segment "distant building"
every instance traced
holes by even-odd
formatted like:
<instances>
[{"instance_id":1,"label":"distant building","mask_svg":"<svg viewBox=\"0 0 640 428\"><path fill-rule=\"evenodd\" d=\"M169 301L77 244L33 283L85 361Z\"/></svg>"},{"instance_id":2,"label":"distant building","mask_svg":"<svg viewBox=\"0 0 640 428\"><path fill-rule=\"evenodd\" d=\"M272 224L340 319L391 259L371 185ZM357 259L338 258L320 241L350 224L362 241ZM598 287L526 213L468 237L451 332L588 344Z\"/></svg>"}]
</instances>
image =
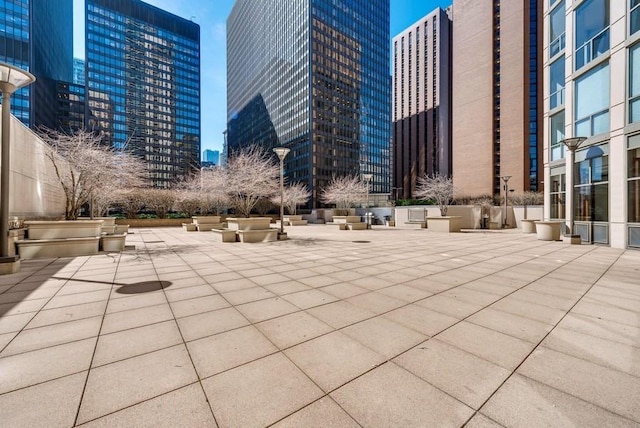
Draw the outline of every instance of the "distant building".
<instances>
[{"instance_id":1,"label":"distant building","mask_svg":"<svg viewBox=\"0 0 640 428\"><path fill-rule=\"evenodd\" d=\"M117 149L126 148L147 162L151 179L156 187L169 187L180 177L188 175L197 169L200 158L200 27L194 23L138 0L85 0L86 14L86 46L87 88L86 100L91 121L87 126L103 131L107 142Z\"/></svg>"},{"instance_id":2,"label":"distant building","mask_svg":"<svg viewBox=\"0 0 640 428\"><path fill-rule=\"evenodd\" d=\"M542 190L542 80L542 4L549 1L531 0L488 0L484 1L454 0L453 5L452 123L453 177L457 192L468 196L501 195L501 176L510 175L509 188L519 191Z\"/></svg>"},{"instance_id":3,"label":"distant building","mask_svg":"<svg viewBox=\"0 0 640 428\"><path fill-rule=\"evenodd\" d=\"M438 174L448 176L452 175L451 152L451 28L450 9L446 11L438 8L394 37L392 43L393 67L393 104L392 108L393 122L393 198L411 198L415 191L417 178L426 175L432 176Z\"/></svg>"},{"instance_id":4,"label":"distant building","mask_svg":"<svg viewBox=\"0 0 640 428\"><path fill-rule=\"evenodd\" d=\"M73 26L70 22L73 15L73 0L0 0L0 61L5 62L29 71L37 78L35 83L19 90L12 96L12 113L25 124L30 127L45 126L55 129L57 124L56 97L57 80L72 81L73 41Z\"/></svg>"},{"instance_id":5,"label":"distant building","mask_svg":"<svg viewBox=\"0 0 640 428\"><path fill-rule=\"evenodd\" d=\"M615 248L640 248L640 3L636 1L606 0L590 0L579 2L552 0L544 3L544 17L547 30L544 42L545 99L544 108L545 140L544 152L545 218L564 220L570 212L574 220L573 234L580 235L584 243L607 244ZM570 137L586 137L572 159L562 140ZM566 227L569 231L572 226L569 222Z\"/></svg>"},{"instance_id":6,"label":"distant building","mask_svg":"<svg viewBox=\"0 0 640 428\"><path fill-rule=\"evenodd\" d=\"M227 21L227 157L232 157L234 151L248 145L261 145L268 151L277 146L285 146L291 150L285 160L285 172L290 183L304 182L312 192L310 206L317 206L322 188L335 176L373 174L371 193L388 193L390 189L390 163L389 0L307 0L303 1L275 0L271 1L237 0Z\"/></svg>"},{"instance_id":7,"label":"distant building","mask_svg":"<svg viewBox=\"0 0 640 428\"><path fill-rule=\"evenodd\" d=\"M203 162L205 162L218 166L220 165L220 152L216 150L212 150L206 149L203 153Z\"/></svg>"},{"instance_id":8,"label":"distant building","mask_svg":"<svg viewBox=\"0 0 640 428\"><path fill-rule=\"evenodd\" d=\"M83 59L73 58L73 83L78 85L85 86L85 62Z\"/></svg>"}]
</instances>

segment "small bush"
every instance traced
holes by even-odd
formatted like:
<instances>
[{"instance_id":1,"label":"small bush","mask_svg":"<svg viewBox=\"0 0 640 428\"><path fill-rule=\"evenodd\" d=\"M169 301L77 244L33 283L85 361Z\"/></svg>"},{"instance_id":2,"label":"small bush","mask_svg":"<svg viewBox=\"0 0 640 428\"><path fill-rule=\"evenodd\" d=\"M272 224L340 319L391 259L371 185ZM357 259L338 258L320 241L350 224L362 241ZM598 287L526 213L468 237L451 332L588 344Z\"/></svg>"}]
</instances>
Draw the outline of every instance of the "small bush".
<instances>
[{"instance_id":1,"label":"small bush","mask_svg":"<svg viewBox=\"0 0 640 428\"><path fill-rule=\"evenodd\" d=\"M139 219L155 219L159 218L157 215L153 214L148 214L140 213L142 214L138 214L137 217Z\"/></svg>"}]
</instances>

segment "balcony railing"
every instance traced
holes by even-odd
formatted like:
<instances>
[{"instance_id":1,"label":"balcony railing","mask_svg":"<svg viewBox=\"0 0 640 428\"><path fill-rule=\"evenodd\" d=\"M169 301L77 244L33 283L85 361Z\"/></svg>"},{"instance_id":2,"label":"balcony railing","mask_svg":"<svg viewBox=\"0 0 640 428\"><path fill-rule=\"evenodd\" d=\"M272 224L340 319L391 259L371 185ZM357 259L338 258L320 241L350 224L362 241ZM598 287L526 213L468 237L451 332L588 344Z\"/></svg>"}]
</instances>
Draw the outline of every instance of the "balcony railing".
<instances>
[{"instance_id":1,"label":"balcony railing","mask_svg":"<svg viewBox=\"0 0 640 428\"><path fill-rule=\"evenodd\" d=\"M607 51L610 45L609 38L609 27L607 27L582 45L576 51L576 71Z\"/></svg>"},{"instance_id":2,"label":"balcony railing","mask_svg":"<svg viewBox=\"0 0 640 428\"><path fill-rule=\"evenodd\" d=\"M550 57L553 57L560 52L565 49L565 33L563 33L560 35L550 43Z\"/></svg>"},{"instance_id":3,"label":"balcony railing","mask_svg":"<svg viewBox=\"0 0 640 428\"><path fill-rule=\"evenodd\" d=\"M563 87L550 94L550 109L553 109L559 106L564 105L565 101L565 88Z\"/></svg>"}]
</instances>

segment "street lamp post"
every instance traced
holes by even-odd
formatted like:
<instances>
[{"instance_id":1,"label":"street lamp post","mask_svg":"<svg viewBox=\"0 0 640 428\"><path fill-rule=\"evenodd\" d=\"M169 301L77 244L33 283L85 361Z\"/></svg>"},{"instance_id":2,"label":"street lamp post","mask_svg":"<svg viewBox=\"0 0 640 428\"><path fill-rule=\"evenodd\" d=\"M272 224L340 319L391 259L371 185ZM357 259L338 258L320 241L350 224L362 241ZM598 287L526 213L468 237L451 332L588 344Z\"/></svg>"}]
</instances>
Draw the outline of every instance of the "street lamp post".
<instances>
[{"instance_id":1,"label":"street lamp post","mask_svg":"<svg viewBox=\"0 0 640 428\"><path fill-rule=\"evenodd\" d=\"M371 229L371 217L369 212L369 191L370 183L373 177L373 174L367 173L362 175L362 176L366 183L366 205L365 216L368 230L370 227Z\"/></svg>"},{"instance_id":2,"label":"street lamp post","mask_svg":"<svg viewBox=\"0 0 640 428\"><path fill-rule=\"evenodd\" d=\"M10 98L13 93L20 88L29 85L35 81L35 77L27 71L21 69L5 63L0 63L0 90L2 93L2 120L1 143L0 186L0 264L5 263L14 263L18 261L18 256L9 257L8 239L9 227L9 204L10 148ZM0 271L5 271L0 267Z\"/></svg>"},{"instance_id":3,"label":"street lamp post","mask_svg":"<svg viewBox=\"0 0 640 428\"><path fill-rule=\"evenodd\" d=\"M507 175L501 177L504 183L504 189L505 193L504 200L504 216L503 227L506 228L508 224L507 219L508 207L507 209L508 201L508 183L509 179L513 176Z\"/></svg>"},{"instance_id":4,"label":"street lamp post","mask_svg":"<svg viewBox=\"0 0 640 428\"><path fill-rule=\"evenodd\" d=\"M281 147L277 147L272 150L277 154L280 161L280 230L278 238L281 239L286 239L286 236L284 232L284 224L283 220L284 214L284 180L283 176L284 164L284 160L287 155L290 151L290 148Z\"/></svg>"},{"instance_id":5,"label":"street lamp post","mask_svg":"<svg viewBox=\"0 0 640 428\"><path fill-rule=\"evenodd\" d=\"M565 212L565 226L569 228L569 235L573 236L574 234L573 214L574 208L574 192L573 194L574 186L574 164L575 152L578 148L586 139L586 137L570 137L560 141L567 147L569 154L567 157L567 161L570 165L568 174L566 174L565 185L566 198L565 199L566 203Z\"/></svg>"}]
</instances>

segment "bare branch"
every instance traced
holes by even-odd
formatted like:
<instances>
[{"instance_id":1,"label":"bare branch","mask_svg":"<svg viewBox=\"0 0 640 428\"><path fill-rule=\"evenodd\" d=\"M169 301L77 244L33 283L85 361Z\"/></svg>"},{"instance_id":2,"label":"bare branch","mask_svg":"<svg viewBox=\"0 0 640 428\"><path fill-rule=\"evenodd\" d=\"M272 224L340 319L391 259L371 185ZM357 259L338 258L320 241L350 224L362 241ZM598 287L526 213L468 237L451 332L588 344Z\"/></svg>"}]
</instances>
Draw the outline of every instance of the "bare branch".
<instances>
[{"instance_id":1,"label":"bare branch","mask_svg":"<svg viewBox=\"0 0 640 428\"><path fill-rule=\"evenodd\" d=\"M366 200L367 186L369 185L356 176L344 176L335 178L322 190L321 197L321 202L329 204L335 204L337 209L346 209L351 207L357 203Z\"/></svg>"}]
</instances>

